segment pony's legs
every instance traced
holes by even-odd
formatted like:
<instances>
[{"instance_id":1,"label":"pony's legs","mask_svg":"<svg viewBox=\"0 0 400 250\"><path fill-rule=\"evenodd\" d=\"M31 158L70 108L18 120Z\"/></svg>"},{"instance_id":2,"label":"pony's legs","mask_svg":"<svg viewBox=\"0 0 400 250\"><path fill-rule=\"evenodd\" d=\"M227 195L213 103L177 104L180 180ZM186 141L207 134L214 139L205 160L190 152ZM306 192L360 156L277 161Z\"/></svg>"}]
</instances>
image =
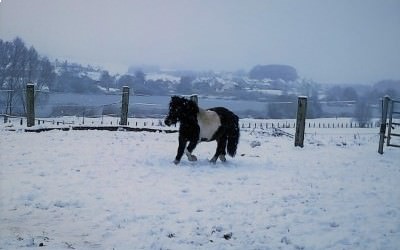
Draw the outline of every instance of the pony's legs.
<instances>
[{"instance_id":1,"label":"pony's legs","mask_svg":"<svg viewBox=\"0 0 400 250\"><path fill-rule=\"evenodd\" d=\"M197 161L197 157L194 155L192 155L186 148L185 152L186 156L187 156L189 161Z\"/></svg>"},{"instance_id":2,"label":"pony's legs","mask_svg":"<svg viewBox=\"0 0 400 250\"><path fill-rule=\"evenodd\" d=\"M184 136L179 136L179 144L176 157L174 161L175 164L178 164L180 161L182 157L185 150L185 149L187 142L186 138L182 137Z\"/></svg>"},{"instance_id":3,"label":"pony's legs","mask_svg":"<svg viewBox=\"0 0 400 250\"><path fill-rule=\"evenodd\" d=\"M226 161L225 154L226 156L226 151L225 151L227 143L227 137L225 136L223 136L217 140L217 147L215 155L213 157L210 161L210 162L215 164L218 158L219 157L221 161L225 162Z\"/></svg>"},{"instance_id":4,"label":"pony's legs","mask_svg":"<svg viewBox=\"0 0 400 250\"><path fill-rule=\"evenodd\" d=\"M222 162L226 162L226 156L225 158L226 153L227 138L225 137L226 139L222 140L222 144L220 146L220 151L221 149L220 153L219 158Z\"/></svg>"},{"instance_id":5,"label":"pony's legs","mask_svg":"<svg viewBox=\"0 0 400 250\"><path fill-rule=\"evenodd\" d=\"M190 141L188 146L186 150L185 151L185 152L187 156L189 161L197 161L197 157L196 156L191 154L197 145L197 142L195 141Z\"/></svg>"}]
</instances>

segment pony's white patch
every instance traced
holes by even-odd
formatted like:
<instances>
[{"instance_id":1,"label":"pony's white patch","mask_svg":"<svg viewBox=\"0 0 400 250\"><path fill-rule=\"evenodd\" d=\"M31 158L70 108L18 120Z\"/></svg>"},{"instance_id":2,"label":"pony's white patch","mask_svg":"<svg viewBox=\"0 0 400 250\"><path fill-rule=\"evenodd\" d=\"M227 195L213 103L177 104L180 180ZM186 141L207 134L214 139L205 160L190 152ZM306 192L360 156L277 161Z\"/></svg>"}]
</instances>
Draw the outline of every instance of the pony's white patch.
<instances>
[{"instance_id":1,"label":"pony's white patch","mask_svg":"<svg viewBox=\"0 0 400 250\"><path fill-rule=\"evenodd\" d=\"M221 123L220 119L218 115L215 111L199 109L199 113L197 115L198 124L200 128L200 133L199 140L205 139L208 141L210 141L215 133L221 125Z\"/></svg>"}]
</instances>

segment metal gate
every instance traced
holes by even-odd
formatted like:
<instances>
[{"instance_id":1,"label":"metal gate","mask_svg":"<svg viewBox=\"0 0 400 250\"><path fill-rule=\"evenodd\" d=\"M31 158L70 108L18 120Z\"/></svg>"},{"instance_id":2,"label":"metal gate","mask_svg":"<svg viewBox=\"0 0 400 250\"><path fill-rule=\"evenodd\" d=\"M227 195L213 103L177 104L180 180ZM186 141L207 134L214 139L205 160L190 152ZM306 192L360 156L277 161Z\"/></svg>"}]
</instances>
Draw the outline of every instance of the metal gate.
<instances>
[{"instance_id":1,"label":"metal gate","mask_svg":"<svg viewBox=\"0 0 400 250\"><path fill-rule=\"evenodd\" d=\"M396 126L400 126L400 121L397 121L400 119L399 114L400 116L400 100L392 100L389 96L385 96L382 102L382 115L380 131L380 138L378 152L381 154L383 154L384 139L387 138L386 144L387 146L398 147L400 148L400 144L395 144L391 142L392 137L400 137L400 133L394 133L393 131ZM386 137L386 126L388 126L388 132ZM388 125L387 122L387 117L388 119Z\"/></svg>"},{"instance_id":2,"label":"metal gate","mask_svg":"<svg viewBox=\"0 0 400 250\"><path fill-rule=\"evenodd\" d=\"M394 136L400 137L400 133L393 133L392 130L394 127L395 126L399 126L400 124L400 122L393 122L393 115L400 115L400 100L391 100L389 103L389 120L388 131L387 142L387 146L400 147L400 145L391 143L391 137ZM397 106L397 109L395 109L395 106Z\"/></svg>"}]
</instances>

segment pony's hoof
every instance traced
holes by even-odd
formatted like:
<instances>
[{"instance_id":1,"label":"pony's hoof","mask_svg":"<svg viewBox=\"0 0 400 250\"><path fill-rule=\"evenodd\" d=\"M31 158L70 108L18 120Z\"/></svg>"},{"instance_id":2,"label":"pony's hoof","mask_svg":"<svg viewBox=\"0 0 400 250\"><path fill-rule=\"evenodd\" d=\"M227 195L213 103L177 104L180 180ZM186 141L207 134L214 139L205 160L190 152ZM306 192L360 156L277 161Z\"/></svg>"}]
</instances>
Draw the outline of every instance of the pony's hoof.
<instances>
[{"instance_id":1,"label":"pony's hoof","mask_svg":"<svg viewBox=\"0 0 400 250\"><path fill-rule=\"evenodd\" d=\"M179 160L175 160L172 162L176 165L177 165L181 162Z\"/></svg>"},{"instance_id":2,"label":"pony's hoof","mask_svg":"<svg viewBox=\"0 0 400 250\"><path fill-rule=\"evenodd\" d=\"M226 158L225 155L220 155L219 158L222 162L226 162Z\"/></svg>"},{"instance_id":3,"label":"pony's hoof","mask_svg":"<svg viewBox=\"0 0 400 250\"><path fill-rule=\"evenodd\" d=\"M215 158L211 158L213 159L209 160L210 163L215 165L216 164L216 160L218 159Z\"/></svg>"},{"instance_id":4,"label":"pony's hoof","mask_svg":"<svg viewBox=\"0 0 400 250\"><path fill-rule=\"evenodd\" d=\"M188 160L191 161L197 161L197 157L195 155L191 155L190 158L188 155Z\"/></svg>"}]
</instances>

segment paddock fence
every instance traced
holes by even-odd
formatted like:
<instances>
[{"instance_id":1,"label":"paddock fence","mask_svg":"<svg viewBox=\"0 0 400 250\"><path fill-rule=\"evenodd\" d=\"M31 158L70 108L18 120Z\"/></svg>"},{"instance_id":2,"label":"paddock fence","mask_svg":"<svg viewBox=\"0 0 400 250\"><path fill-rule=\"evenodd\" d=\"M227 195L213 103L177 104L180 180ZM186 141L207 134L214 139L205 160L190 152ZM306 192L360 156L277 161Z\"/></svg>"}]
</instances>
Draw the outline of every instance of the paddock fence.
<instances>
[{"instance_id":1,"label":"paddock fence","mask_svg":"<svg viewBox=\"0 0 400 250\"><path fill-rule=\"evenodd\" d=\"M120 126L120 114L108 114L94 115L90 113L87 110L74 115L69 115L57 117L41 118L35 118L35 127L50 127L54 128L58 127L79 126L89 126L94 127L109 126ZM359 128L379 128L381 123L377 118L367 123L363 124L353 120L353 118L316 118L314 119L307 119L305 126L307 128L322 129L336 129ZM294 129L296 126L296 119L260 119L242 118L240 121L240 127L242 130L261 129ZM156 127L162 128L166 127L162 118L127 117L127 127L141 127L145 128ZM6 127L14 126L20 128L27 127L27 118L23 116L16 116L1 114L0 115L3 119L3 126Z\"/></svg>"},{"instance_id":2,"label":"paddock fence","mask_svg":"<svg viewBox=\"0 0 400 250\"><path fill-rule=\"evenodd\" d=\"M34 115L28 115L25 110L27 105L13 105L13 109L17 111L16 115L0 114L3 118L3 123L1 127L11 130L24 129L28 131L45 131L53 129L89 129L126 130L137 131L142 128L151 131L158 131L177 132L177 127L166 127L163 120L168 111L169 97L146 97L129 94L124 96L129 98L124 101L123 91L109 95L79 95L67 93L42 93L29 101L26 93L26 103L32 102ZM345 102L334 102L325 103L330 112L330 118L316 118L312 119L306 118L304 126L306 134L312 133L317 129L336 129L368 128L373 129L381 127L381 119L375 118L360 123L351 117L340 117L354 107L354 101ZM244 131L285 130L294 135L297 122L294 118L298 103L294 101L288 102L271 102L265 101L266 105L274 107L280 106L290 111L292 119L276 119L266 118L260 119L240 118L240 129ZM225 106L224 100L211 100L200 96L200 106ZM235 103L230 105L238 105L229 107L236 113L246 104L253 108L259 108L263 103L244 102ZM380 106L378 104L371 107L375 110L379 110ZM126 115L126 123L121 123L121 118ZM33 125L29 126L28 119L34 119ZM123 102L128 108L123 113ZM393 124L393 129L398 127L396 120ZM311 99L308 104L313 104ZM4 112L5 106L0 111ZM336 112L334 107L339 107Z\"/></svg>"}]
</instances>

